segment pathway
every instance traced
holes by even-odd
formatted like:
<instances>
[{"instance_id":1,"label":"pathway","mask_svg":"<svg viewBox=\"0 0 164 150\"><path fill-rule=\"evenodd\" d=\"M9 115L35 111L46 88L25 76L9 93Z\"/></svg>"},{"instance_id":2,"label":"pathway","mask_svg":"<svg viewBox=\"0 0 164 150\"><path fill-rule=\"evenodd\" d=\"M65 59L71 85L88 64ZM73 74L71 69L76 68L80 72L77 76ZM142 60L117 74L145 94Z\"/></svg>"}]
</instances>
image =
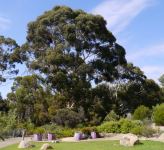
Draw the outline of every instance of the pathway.
<instances>
[{"instance_id":1,"label":"pathway","mask_svg":"<svg viewBox=\"0 0 164 150\"><path fill-rule=\"evenodd\" d=\"M23 139L20 137L16 137L18 138L13 138L5 139L5 141L1 141L0 139L0 148L1 148L14 144L18 143ZM29 141L32 139L29 137L27 137L24 139Z\"/></svg>"}]
</instances>

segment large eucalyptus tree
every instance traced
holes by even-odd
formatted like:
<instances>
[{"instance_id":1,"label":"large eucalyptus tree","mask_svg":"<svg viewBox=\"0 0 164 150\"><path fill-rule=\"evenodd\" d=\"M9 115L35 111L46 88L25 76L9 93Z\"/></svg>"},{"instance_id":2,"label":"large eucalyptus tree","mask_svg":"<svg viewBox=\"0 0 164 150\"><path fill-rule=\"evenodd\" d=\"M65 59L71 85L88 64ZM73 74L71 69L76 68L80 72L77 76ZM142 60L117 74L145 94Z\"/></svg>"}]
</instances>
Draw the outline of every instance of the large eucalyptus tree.
<instances>
[{"instance_id":1,"label":"large eucalyptus tree","mask_svg":"<svg viewBox=\"0 0 164 150\"><path fill-rule=\"evenodd\" d=\"M94 85L100 83L104 81L110 82L118 78L119 74L118 70L118 66L126 64L125 51L123 47L116 43L116 39L110 31L106 27L106 22L102 16L89 14L81 10L73 10L68 7L58 6L47 12L40 16L34 21L28 24L27 41L22 47L29 55L28 63L28 67L33 70L34 70L45 78L47 84L49 84L55 93L59 93L66 96L68 100L67 103L70 107L73 105L78 104L85 99L87 91Z\"/></svg>"}]
</instances>

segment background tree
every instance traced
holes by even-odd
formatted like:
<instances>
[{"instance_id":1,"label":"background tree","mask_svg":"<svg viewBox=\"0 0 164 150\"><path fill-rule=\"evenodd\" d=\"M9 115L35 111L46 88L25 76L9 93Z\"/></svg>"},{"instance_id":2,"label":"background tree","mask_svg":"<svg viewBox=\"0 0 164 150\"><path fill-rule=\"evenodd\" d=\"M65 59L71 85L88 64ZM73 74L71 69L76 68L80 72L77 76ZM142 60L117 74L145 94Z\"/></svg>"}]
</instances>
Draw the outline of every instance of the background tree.
<instances>
[{"instance_id":1,"label":"background tree","mask_svg":"<svg viewBox=\"0 0 164 150\"><path fill-rule=\"evenodd\" d=\"M47 99L49 98L48 92L44 91L43 87L40 84L37 76L35 75L31 75L33 76L18 77L16 78L12 88L12 92L7 95L7 96L11 109L16 109L17 117L18 121L21 122L25 122L30 120L33 123L37 125L40 125L46 123L48 120L48 103Z\"/></svg>"},{"instance_id":2,"label":"background tree","mask_svg":"<svg viewBox=\"0 0 164 150\"><path fill-rule=\"evenodd\" d=\"M0 36L0 82L5 82L7 78L11 78L12 73L13 74L17 74L18 73L18 69L16 69L16 64L15 66L16 61L18 63L22 62L22 60L26 60L20 55L18 55L18 53L20 50L18 45L15 40L14 40L10 38L5 38L4 36Z\"/></svg>"},{"instance_id":3,"label":"background tree","mask_svg":"<svg viewBox=\"0 0 164 150\"><path fill-rule=\"evenodd\" d=\"M159 79L160 84L161 82L162 87L164 87L164 73Z\"/></svg>"},{"instance_id":4,"label":"background tree","mask_svg":"<svg viewBox=\"0 0 164 150\"><path fill-rule=\"evenodd\" d=\"M129 82L128 84L122 85L122 87L118 92L118 101L120 106L121 104L121 110L119 110L119 113L124 114L125 114L128 112L133 112L138 106L143 105L148 107L151 108L157 104L162 102L161 92L160 88L153 80L147 79L142 83L136 82Z\"/></svg>"},{"instance_id":5,"label":"background tree","mask_svg":"<svg viewBox=\"0 0 164 150\"><path fill-rule=\"evenodd\" d=\"M159 79L159 81L162 87L161 88L161 98L163 103L164 101L164 73Z\"/></svg>"}]
</instances>

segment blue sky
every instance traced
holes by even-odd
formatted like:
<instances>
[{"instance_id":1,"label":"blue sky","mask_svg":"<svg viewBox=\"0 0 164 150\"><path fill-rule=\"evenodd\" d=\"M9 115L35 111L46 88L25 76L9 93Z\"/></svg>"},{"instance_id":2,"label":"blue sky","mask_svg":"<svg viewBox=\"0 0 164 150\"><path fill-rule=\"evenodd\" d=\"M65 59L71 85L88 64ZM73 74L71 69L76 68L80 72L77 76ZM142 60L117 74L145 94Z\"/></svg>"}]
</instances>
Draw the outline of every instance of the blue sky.
<instances>
[{"instance_id":1,"label":"blue sky","mask_svg":"<svg viewBox=\"0 0 164 150\"><path fill-rule=\"evenodd\" d=\"M144 71L148 78L151 78L157 81L160 75L164 73L164 8L164 0L91 0L93 1L85 0L80 1L76 0L0 0L0 34L5 36L14 38L21 45L26 39L27 23L36 19L37 16L41 15L44 11L49 10L56 5L65 5L75 9L82 9L90 13L97 14L101 14L107 21L107 26L109 30L113 32L118 42L125 48L127 53L126 57L129 62L133 62L135 65L140 67ZM9 90L11 85L12 85L12 81L8 81L8 82L0 86L0 91L4 97Z\"/></svg>"}]
</instances>

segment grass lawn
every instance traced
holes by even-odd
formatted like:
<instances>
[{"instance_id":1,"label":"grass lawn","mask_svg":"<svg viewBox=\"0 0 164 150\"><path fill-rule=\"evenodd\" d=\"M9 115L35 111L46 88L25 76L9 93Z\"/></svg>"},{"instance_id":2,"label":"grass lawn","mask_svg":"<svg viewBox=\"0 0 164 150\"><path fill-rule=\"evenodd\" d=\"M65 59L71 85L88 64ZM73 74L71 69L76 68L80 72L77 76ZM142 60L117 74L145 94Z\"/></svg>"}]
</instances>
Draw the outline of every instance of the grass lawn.
<instances>
[{"instance_id":1,"label":"grass lawn","mask_svg":"<svg viewBox=\"0 0 164 150\"><path fill-rule=\"evenodd\" d=\"M119 145L119 141L97 141L95 142L86 142L68 143L57 143L51 144L54 148L54 150L163 150L164 144L164 143L160 142L148 141L142 141L142 144L138 145L133 146L135 147L127 147L121 146ZM5 148L1 148L0 150L17 150L18 148L17 149L18 144L14 144L14 145L9 146ZM41 146L44 143L34 143L35 147L34 148L30 148L27 150L39 150Z\"/></svg>"}]
</instances>

